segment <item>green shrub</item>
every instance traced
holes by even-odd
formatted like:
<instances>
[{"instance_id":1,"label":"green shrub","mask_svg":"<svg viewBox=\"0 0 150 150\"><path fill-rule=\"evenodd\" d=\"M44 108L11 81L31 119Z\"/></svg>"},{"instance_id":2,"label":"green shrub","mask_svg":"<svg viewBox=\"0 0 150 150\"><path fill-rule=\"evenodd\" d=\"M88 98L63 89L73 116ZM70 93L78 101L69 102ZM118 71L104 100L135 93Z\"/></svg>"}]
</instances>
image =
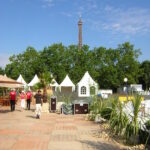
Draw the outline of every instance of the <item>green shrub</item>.
<instances>
[{"instance_id":1,"label":"green shrub","mask_svg":"<svg viewBox=\"0 0 150 150\"><path fill-rule=\"evenodd\" d=\"M148 132L144 130L142 130L140 128L139 133L139 144L141 144L150 145L150 136Z\"/></svg>"},{"instance_id":2,"label":"green shrub","mask_svg":"<svg viewBox=\"0 0 150 150\"><path fill-rule=\"evenodd\" d=\"M93 121L95 120L96 114L95 114L91 112L92 113L88 114L88 120Z\"/></svg>"},{"instance_id":3,"label":"green shrub","mask_svg":"<svg viewBox=\"0 0 150 150\"><path fill-rule=\"evenodd\" d=\"M101 110L104 106L102 105L104 105L102 99L97 97L94 97L92 101L92 103L91 103L89 108L92 113L95 114L99 114Z\"/></svg>"},{"instance_id":4,"label":"green shrub","mask_svg":"<svg viewBox=\"0 0 150 150\"><path fill-rule=\"evenodd\" d=\"M145 124L147 130L150 130L150 120L148 120Z\"/></svg>"},{"instance_id":5,"label":"green shrub","mask_svg":"<svg viewBox=\"0 0 150 150\"><path fill-rule=\"evenodd\" d=\"M139 134L140 127L139 124L138 119L138 115L140 110L141 100L141 96L137 95L136 95L134 99L132 100L133 110L133 116L131 116L132 118L131 122L128 124L126 129L125 134L127 142L129 142L128 139L129 141L130 137L133 137L134 143L133 141L134 146L136 143L136 139Z\"/></svg>"},{"instance_id":6,"label":"green shrub","mask_svg":"<svg viewBox=\"0 0 150 150\"><path fill-rule=\"evenodd\" d=\"M108 107L104 108L100 111L101 116L105 119L109 120L112 112L112 108Z\"/></svg>"},{"instance_id":7,"label":"green shrub","mask_svg":"<svg viewBox=\"0 0 150 150\"><path fill-rule=\"evenodd\" d=\"M114 100L112 104L112 112L110 117L110 121L109 121L111 129L112 129L112 132L113 130L115 134L120 135L124 135L125 130L128 124L129 120L127 116L123 111L123 105L119 100L115 99Z\"/></svg>"}]
</instances>

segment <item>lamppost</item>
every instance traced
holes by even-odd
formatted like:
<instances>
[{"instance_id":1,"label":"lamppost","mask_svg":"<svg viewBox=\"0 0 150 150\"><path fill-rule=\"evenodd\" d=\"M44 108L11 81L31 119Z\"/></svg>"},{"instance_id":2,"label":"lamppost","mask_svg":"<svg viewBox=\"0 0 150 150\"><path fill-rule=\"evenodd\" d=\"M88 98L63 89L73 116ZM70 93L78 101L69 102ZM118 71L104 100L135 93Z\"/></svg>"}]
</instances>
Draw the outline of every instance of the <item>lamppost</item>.
<instances>
[{"instance_id":1,"label":"lamppost","mask_svg":"<svg viewBox=\"0 0 150 150\"><path fill-rule=\"evenodd\" d=\"M125 77L124 80L126 88L127 99L128 101L128 78Z\"/></svg>"}]
</instances>

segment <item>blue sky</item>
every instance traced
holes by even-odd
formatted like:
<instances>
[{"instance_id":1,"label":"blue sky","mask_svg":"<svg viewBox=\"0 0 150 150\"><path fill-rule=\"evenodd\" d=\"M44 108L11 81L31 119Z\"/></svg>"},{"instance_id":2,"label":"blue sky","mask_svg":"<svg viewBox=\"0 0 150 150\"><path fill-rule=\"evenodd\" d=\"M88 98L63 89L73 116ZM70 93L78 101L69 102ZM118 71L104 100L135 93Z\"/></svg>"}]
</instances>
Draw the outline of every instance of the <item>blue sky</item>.
<instances>
[{"instance_id":1,"label":"blue sky","mask_svg":"<svg viewBox=\"0 0 150 150\"><path fill-rule=\"evenodd\" d=\"M78 44L78 30L77 23L79 19L79 16L82 16L83 24L83 44L88 44L91 48L100 46L116 48L118 44L128 41L135 45L135 48L141 49L142 55L139 59L139 61L150 60L150 0L0 0L0 66L4 67L8 62L9 55L21 53L29 46L33 46L36 50L42 50L46 46L50 45L54 43L62 43L67 46L71 44Z\"/></svg>"}]
</instances>

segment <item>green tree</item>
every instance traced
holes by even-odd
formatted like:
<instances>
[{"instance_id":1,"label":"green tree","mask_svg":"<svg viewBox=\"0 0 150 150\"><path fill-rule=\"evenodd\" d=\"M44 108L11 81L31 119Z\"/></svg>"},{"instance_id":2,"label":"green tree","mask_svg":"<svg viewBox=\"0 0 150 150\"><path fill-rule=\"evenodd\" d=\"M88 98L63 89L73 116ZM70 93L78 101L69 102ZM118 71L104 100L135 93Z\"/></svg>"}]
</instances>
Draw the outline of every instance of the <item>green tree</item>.
<instances>
[{"instance_id":1,"label":"green tree","mask_svg":"<svg viewBox=\"0 0 150 150\"><path fill-rule=\"evenodd\" d=\"M69 47L69 53L71 54L70 57L72 57L72 61L69 62L71 62L70 67L71 68L69 74L71 78L74 82L75 84L79 82L86 71L90 71L88 72L93 76L95 76L95 71L94 69L92 59L93 61L93 56L92 51L89 50L89 46L85 45L83 45L81 50L78 50L78 46L72 45L70 46Z\"/></svg>"},{"instance_id":2,"label":"green tree","mask_svg":"<svg viewBox=\"0 0 150 150\"><path fill-rule=\"evenodd\" d=\"M67 47L61 43L55 44L50 45L52 46L45 47L42 51L38 52L32 47L28 47L24 53L16 55L10 56L10 64L7 65L5 70L6 70L7 75L15 79L20 75L21 73L27 82L28 82L32 79L35 74L39 75L44 72L48 72L52 73L54 78L56 79L58 83L61 83L67 73L75 84L79 82L86 71L88 71L93 78L98 83L101 88L110 88L115 90L123 84L123 79L127 76L129 83L138 83L139 76L141 72L141 68L139 68L138 56L140 55L140 51L135 49L134 50L134 46L127 42L120 45L115 49L109 48L111 49L106 49L105 47L101 47L90 49L88 45L83 45L81 50L79 50L77 45L71 45Z\"/></svg>"},{"instance_id":3,"label":"green tree","mask_svg":"<svg viewBox=\"0 0 150 150\"><path fill-rule=\"evenodd\" d=\"M54 44L48 47L45 47L43 51L41 53L41 57L43 62L43 66L45 66L49 69L47 70L50 71L55 77L59 84L62 81L66 74L67 73L65 69L66 69L65 67L67 66L65 61L66 59L66 47L64 46L60 43L61 44Z\"/></svg>"},{"instance_id":4,"label":"green tree","mask_svg":"<svg viewBox=\"0 0 150 150\"><path fill-rule=\"evenodd\" d=\"M47 97L48 99L47 93L47 89L52 80L52 74L51 76L50 72L42 72L44 73L40 73L39 78L40 78L40 82L36 84L34 88L39 89L41 89L42 87L43 91L43 102L47 102Z\"/></svg>"},{"instance_id":5,"label":"green tree","mask_svg":"<svg viewBox=\"0 0 150 150\"><path fill-rule=\"evenodd\" d=\"M115 89L120 86L120 81L118 79L118 74L116 65L117 63L116 64L117 56L117 51L116 51L112 49L108 49L107 51L106 49L103 59L103 66L100 71L101 72L100 75L101 82L99 82L103 84L101 86L104 88L108 88Z\"/></svg>"},{"instance_id":6,"label":"green tree","mask_svg":"<svg viewBox=\"0 0 150 150\"><path fill-rule=\"evenodd\" d=\"M45 67L42 65L40 57L40 53L36 51L33 47L28 47L25 52L21 53L23 54L14 55L9 58L10 62L11 63L7 65L5 69L7 75L13 78L13 79L17 79L19 75L19 74L23 74L22 75L27 82L30 82L34 75L37 74L38 74L43 71Z\"/></svg>"},{"instance_id":7,"label":"green tree","mask_svg":"<svg viewBox=\"0 0 150 150\"><path fill-rule=\"evenodd\" d=\"M141 75L139 79L140 83L144 86L144 89L148 90L150 87L150 61L146 60L147 61L142 62L140 66L140 67L142 70L142 71Z\"/></svg>"},{"instance_id":8,"label":"green tree","mask_svg":"<svg viewBox=\"0 0 150 150\"><path fill-rule=\"evenodd\" d=\"M91 61L91 64L94 64L91 68L94 70L95 74L94 78L96 78L101 88L110 88L116 91L116 89L122 85L123 85L123 80L126 76L127 77L129 81L129 85L131 83L137 83L138 81L139 74L141 73L141 68L140 70L139 65L138 58L140 54L140 50L137 50L133 48L135 47L128 42L127 42L118 46L118 48L114 49L107 49L103 47L95 48L94 47L93 53L93 57Z\"/></svg>"},{"instance_id":9,"label":"green tree","mask_svg":"<svg viewBox=\"0 0 150 150\"><path fill-rule=\"evenodd\" d=\"M141 72L140 67L139 69L139 65L138 58L141 53L139 49L134 49L134 45L132 45L128 42L126 42L121 45L120 44L116 50L119 52L119 57L117 61L118 61L116 66L117 68L118 74L119 72L118 76L118 80L119 79L121 83L119 84L123 84L123 80L126 76L128 79L128 83L130 84L134 83L138 83L138 79Z\"/></svg>"},{"instance_id":10,"label":"green tree","mask_svg":"<svg viewBox=\"0 0 150 150\"><path fill-rule=\"evenodd\" d=\"M5 72L3 68L0 67L0 74L3 75L4 75Z\"/></svg>"}]
</instances>

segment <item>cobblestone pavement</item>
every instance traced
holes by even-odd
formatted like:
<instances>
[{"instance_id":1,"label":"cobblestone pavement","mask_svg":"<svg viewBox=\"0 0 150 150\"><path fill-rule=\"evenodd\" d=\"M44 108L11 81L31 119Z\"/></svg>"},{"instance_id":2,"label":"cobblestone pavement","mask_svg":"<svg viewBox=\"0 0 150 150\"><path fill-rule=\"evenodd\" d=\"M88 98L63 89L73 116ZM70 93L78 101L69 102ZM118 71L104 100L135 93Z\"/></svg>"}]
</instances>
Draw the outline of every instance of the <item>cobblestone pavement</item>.
<instances>
[{"instance_id":1,"label":"cobblestone pavement","mask_svg":"<svg viewBox=\"0 0 150 150\"><path fill-rule=\"evenodd\" d=\"M106 141L92 136L91 131L98 130L99 126L89 121L85 121L85 115L65 115L52 113L46 114L48 113L43 113L40 120L35 118L34 107L32 107L33 109L29 111L25 111L21 112L18 105L14 112L10 112L9 107L0 107L0 150L116 150L121 149L119 146L112 142L108 142Z\"/></svg>"}]
</instances>

